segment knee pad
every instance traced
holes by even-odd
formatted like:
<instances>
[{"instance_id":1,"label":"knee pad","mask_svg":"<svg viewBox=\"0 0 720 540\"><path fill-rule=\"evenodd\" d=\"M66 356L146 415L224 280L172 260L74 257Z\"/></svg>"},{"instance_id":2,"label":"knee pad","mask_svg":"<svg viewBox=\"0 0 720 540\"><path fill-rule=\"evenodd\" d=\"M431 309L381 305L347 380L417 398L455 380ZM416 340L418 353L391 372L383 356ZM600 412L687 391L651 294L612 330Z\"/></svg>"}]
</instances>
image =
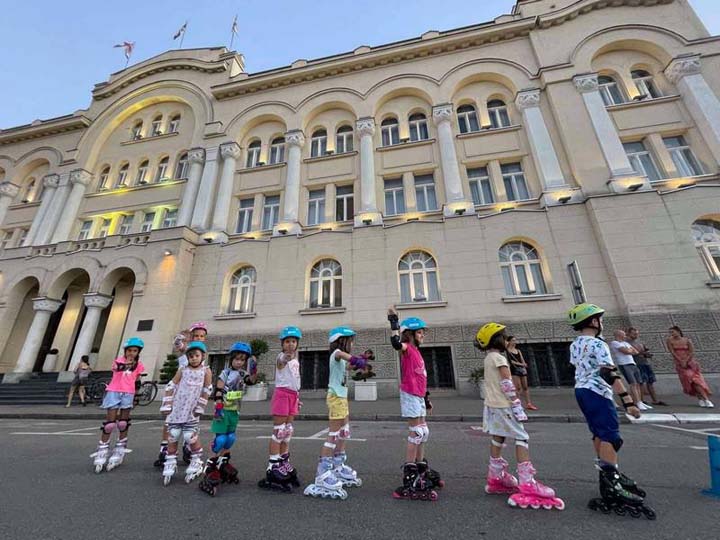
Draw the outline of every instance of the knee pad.
<instances>
[{"instance_id":1,"label":"knee pad","mask_svg":"<svg viewBox=\"0 0 720 540\"><path fill-rule=\"evenodd\" d=\"M417 426L410 426L409 429L410 432L408 436L408 442L415 445L419 445L422 444L424 436L424 429L419 425Z\"/></svg>"},{"instance_id":2,"label":"knee pad","mask_svg":"<svg viewBox=\"0 0 720 540\"><path fill-rule=\"evenodd\" d=\"M500 448L504 448L505 446L504 442L497 441L495 438L492 438L491 441L492 446Z\"/></svg>"},{"instance_id":3,"label":"knee pad","mask_svg":"<svg viewBox=\"0 0 720 540\"><path fill-rule=\"evenodd\" d=\"M179 427L172 427L168 428L168 439L170 443L177 443L182 434L182 429Z\"/></svg>"},{"instance_id":4,"label":"knee pad","mask_svg":"<svg viewBox=\"0 0 720 540\"><path fill-rule=\"evenodd\" d=\"M100 429L106 434L111 434L114 430L118 424L114 421L104 421Z\"/></svg>"},{"instance_id":5,"label":"knee pad","mask_svg":"<svg viewBox=\"0 0 720 540\"><path fill-rule=\"evenodd\" d=\"M210 449L215 453L217 453L224 448L225 448L227 440L227 434L217 434Z\"/></svg>"},{"instance_id":6,"label":"knee pad","mask_svg":"<svg viewBox=\"0 0 720 540\"><path fill-rule=\"evenodd\" d=\"M117 423L118 431L121 432L125 432L130 426L130 420L119 420Z\"/></svg>"},{"instance_id":7,"label":"knee pad","mask_svg":"<svg viewBox=\"0 0 720 540\"><path fill-rule=\"evenodd\" d=\"M346 422L341 428L339 432L339 438L343 440L346 440L351 438L351 434L350 425Z\"/></svg>"},{"instance_id":8,"label":"knee pad","mask_svg":"<svg viewBox=\"0 0 720 540\"><path fill-rule=\"evenodd\" d=\"M182 432L183 439L185 444L189 445L193 445L198 439L198 434L196 429L183 429Z\"/></svg>"},{"instance_id":9,"label":"knee pad","mask_svg":"<svg viewBox=\"0 0 720 540\"><path fill-rule=\"evenodd\" d=\"M515 440L515 445L521 447L525 448L529 448L529 446L528 441L524 440Z\"/></svg>"},{"instance_id":10,"label":"knee pad","mask_svg":"<svg viewBox=\"0 0 720 540\"><path fill-rule=\"evenodd\" d=\"M423 428L422 429L423 434L423 438L422 442L424 443L428 441L430 432L428 427L427 424L422 424L417 427Z\"/></svg>"},{"instance_id":11,"label":"knee pad","mask_svg":"<svg viewBox=\"0 0 720 540\"><path fill-rule=\"evenodd\" d=\"M271 438L273 442L278 443L282 443L286 435L286 424L282 424L273 426L273 433Z\"/></svg>"},{"instance_id":12,"label":"knee pad","mask_svg":"<svg viewBox=\"0 0 720 540\"><path fill-rule=\"evenodd\" d=\"M294 427L292 423L288 423L290 424L286 424L285 431L285 435L283 439L282 438L282 442L289 443L294 433Z\"/></svg>"},{"instance_id":13,"label":"knee pad","mask_svg":"<svg viewBox=\"0 0 720 540\"><path fill-rule=\"evenodd\" d=\"M224 449L229 450L234 444L236 440L236 436L235 433L230 433L226 435L226 440L224 445Z\"/></svg>"},{"instance_id":14,"label":"knee pad","mask_svg":"<svg viewBox=\"0 0 720 540\"><path fill-rule=\"evenodd\" d=\"M618 437L618 439L617 439L611 443L615 451L618 452L624 444L624 440L622 438Z\"/></svg>"}]
</instances>

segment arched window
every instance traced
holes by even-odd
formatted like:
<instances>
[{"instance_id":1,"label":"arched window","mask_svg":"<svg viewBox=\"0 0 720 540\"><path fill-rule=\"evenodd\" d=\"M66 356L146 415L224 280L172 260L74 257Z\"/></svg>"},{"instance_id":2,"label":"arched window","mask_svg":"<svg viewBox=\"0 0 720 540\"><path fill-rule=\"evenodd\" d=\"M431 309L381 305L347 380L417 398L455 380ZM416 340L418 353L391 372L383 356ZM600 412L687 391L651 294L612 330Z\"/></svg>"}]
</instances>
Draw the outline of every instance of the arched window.
<instances>
[{"instance_id":1,"label":"arched window","mask_svg":"<svg viewBox=\"0 0 720 540\"><path fill-rule=\"evenodd\" d=\"M344 153L353 151L353 130L352 126L346 125L337 129L336 136L336 147L335 149L336 153Z\"/></svg>"},{"instance_id":2,"label":"arched window","mask_svg":"<svg viewBox=\"0 0 720 540\"><path fill-rule=\"evenodd\" d=\"M175 179L186 179L188 176L188 169L189 165L188 158L188 153L186 152L181 154L177 162L175 170Z\"/></svg>"},{"instance_id":3,"label":"arched window","mask_svg":"<svg viewBox=\"0 0 720 540\"><path fill-rule=\"evenodd\" d=\"M310 278L310 290L309 307L313 308L342 307L342 270L341 266L337 261L330 259L324 259L315 264L311 269Z\"/></svg>"},{"instance_id":4,"label":"arched window","mask_svg":"<svg viewBox=\"0 0 720 540\"><path fill-rule=\"evenodd\" d=\"M431 255L423 251L410 251L401 258L398 266L400 289L401 303L425 302L440 301L437 264Z\"/></svg>"},{"instance_id":5,"label":"arched window","mask_svg":"<svg viewBox=\"0 0 720 540\"><path fill-rule=\"evenodd\" d=\"M162 135L162 122L163 118L162 115L158 115L152 120L151 127L151 136L155 136Z\"/></svg>"},{"instance_id":6,"label":"arched window","mask_svg":"<svg viewBox=\"0 0 720 540\"><path fill-rule=\"evenodd\" d=\"M143 124L142 120L138 120L133 126L131 130L131 140L138 140L142 138L142 134Z\"/></svg>"},{"instance_id":7,"label":"arched window","mask_svg":"<svg viewBox=\"0 0 720 540\"><path fill-rule=\"evenodd\" d=\"M642 99L650 98L654 99L662 96L654 82L653 76L648 72L644 70L632 70L631 75L637 89L640 94L639 98Z\"/></svg>"},{"instance_id":8,"label":"arched window","mask_svg":"<svg viewBox=\"0 0 720 540\"><path fill-rule=\"evenodd\" d=\"M605 106L617 105L625 102L624 96L616 80L610 76L604 75L598 77L598 89L604 102Z\"/></svg>"},{"instance_id":9,"label":"arched window","mask_svg":"<svg viewBox=\"0 0 720 540\"><path fill-rule=\"evenodd\" d=\"M258 166L260 161L261 143L258 139L250 143L247 150L246 167L250 168Z\"/></svg>"},{"instance_id":10,"label":"arched window","mask_svg":"<svg viewBox=\"0 0 720 540\"><path fill-rule=\"evenodd\" d=\"M98 187L99 190L104 190L108 188L109 179L110 173L110 166L105 166L101 171L99 176Z\"/></svg>"},{"instance_id":11,"label":"arched window","mask_svg":"<svg viewBox=\"0 0 720 540\"><path fill-rule=\"evenodd\" d=\"M155 178L155 182L161 182L169 179L168 175L169 157L165 155L158 163L158 165Z\"/></svg>"},{"instance_id":12,"label":"arched window","mask_svg":"<svg viewBox=\"0 0 720 540\"><path fill-rule=\"evenodd\" d=\"M319 129L314 131L311 138L311 157L318 157L323 156L327 154L327 131L324 129Z\"/></svg>"},{"instance_id":13,"label":"arched window","mask_svg":"<svg viewBox=\"0 0 720 540\"><path fill-rule=\"evenodd\" d=\"M22 193L21 202L24 203L28 203L33 202L36 188L36 179L33 177L31 177L26 180L26 183Z\"/></svg>"},{"instance_id":14,"label":"arched window","mask_svg":"<svg viewBox=\"0 0 720 540\"><path fill-rule=\"evenodd\" d=\"M393 117L382 120L381 127L382 146L389 146L399 144L400 140L399 133L399 124L397 119Z\"/></svg>"},{"instance_id":15,"label":"arched window","mask_svg":"<svg viewBox=\"0 0 720 540\"><path fill-rule=\"evenodd\" d=\"M497 99L488 101L487 106L492 129L496 129L510 126L511 125L507 107L504 101Z\"/></svg>"},{"instance_id":16,"label":"arched window","mask_svg":"<svg viewBox=\"0 0 720 540\"><path fill-rule=\"evenodd\" d=\"M417 113L410 116L409 118L410 140L413 141L427 140L429 138L427 122L426 116L421 113Z\"/></svg>"},{"instance_id":17,"label":"arched window","mask_svg":"<svg viewBox=\"0 0 720 540\"><path fill-rule=\"evenodd\" d=\"M546 294L547 290L543 274L541 260L535 248L521 240L504 244L499 251L500 266L507 296L516 296L540 294Z\"/></svg>"},{"instance_id":18,"label":"arched window","mask_svg":"<svg viewBox=\"0 0 720 540\"><path fill-rule=\"evenodd\" d=\"M237 270L232 276L230 282L230 290L229 303L227 309L227 313L252 313L254 306L254 300L256 281L256 270L250 266L246 266Z\"/></svg>"},{"instance_id":19,"label":"arched window","mask_svg":"<svg viewBox=\"0 0 720 540\"><path fill-rule=\"evenodd\" d=\"M479 126L477 112L473 105L462 105L457 110L458 125L460 133L466 133L479 131Z\"/></svg>"},{"instance_id":20,"label":"arched window","mask_svg":"<svg viewBox=\"0 0 720 540\"><path fill-rule=\"evenodd\" d=\"M143 185L147 183L147 173L149 166L149 160L143 160L138 167L137 172L135 184L138 185Z\"/></svg>"},{"instance_id":21,"label":"arched window","mask_svg":"<svg viewBox=\"0 0 720 540\"><path fill-rule=\"evenodd\" d=\"M127 187L127 179L129 168L129 164L125 163L119 169L116 183L116 187Z\"/></svg>"},{"instance_id":22,"label":"arched window","mask_svg":"<svg viewBox=\"0 0 720 540\"><path fill-rule=\"evenodd\" d=\"M691 229L692 236L701 258L707 269L711 277L712 281L720 281L720 222L713 219L699 219L694 222Z\"/></svg>"},{"instance_id":23,"label":"arched window","mask_svg":"<svg viewBox=\"0 0 720 540\"><path fill-rule=\"evenodd\" d=\"M278 137L272 140L270 150L270 157L269 164L277 164L285 162L285 137Z\"/></svg>"},{"instance_id":24,"label":"arched window","mask_svg":"<svg viewBox=\"0 0 720 540\"><path fill-rule=\"evenodd\" d=\"M169 123L168 124L168 133L175 133L179 131L179 127L181 116L178 114L171 116Z\"/></svg>"}]
</instances>

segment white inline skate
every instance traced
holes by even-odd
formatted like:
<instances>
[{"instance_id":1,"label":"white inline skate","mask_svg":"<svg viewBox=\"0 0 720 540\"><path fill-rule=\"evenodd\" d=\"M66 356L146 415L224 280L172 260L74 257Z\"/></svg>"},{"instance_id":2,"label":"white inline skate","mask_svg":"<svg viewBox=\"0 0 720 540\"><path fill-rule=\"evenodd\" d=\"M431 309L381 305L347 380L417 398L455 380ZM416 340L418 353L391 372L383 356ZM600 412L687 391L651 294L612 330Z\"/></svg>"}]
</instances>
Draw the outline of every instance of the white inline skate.
<instances>
[{"instance_id":1,"label":"white inline skate","mask_svg":"<svg viewBox=\"0 0 720 540\"><path fill-rule=\"evenodd\" d=\"M95 469L95 473L97 474L101 473L106 464L108 459L109 449L109 444L107 443L100 442L97 447L96 452L90 455L90 457L94 458L93 463Z\"/></svg>"},{"instance_id":2,"label":"white inline skate","mask_svg":"<svg viewBox=\"0 0 720 540\"><path fill-rule=\"evenodd\" d=\"M124 457L125 454L131 452L131 450L127 449L127 439L122 439L117 442L109 459L106 468L107 471L110 471L115 468L119 466L123 463Z\"/></svg>"},{"instance_id":3,"label":"white inline skate","mask_svg":"<svg viewBox=\"0 0 720 540\"><path fill-rule=\"evenodd\" d=\"M342 484L342 488L351 487L358 487L362 486L362 479L359 478L356 471L346 464L347 456L345 452L335 455L333 459L334 471L335 476Z\"/></svg>"},{"instance_id":4,"label":"white inline skate","mask_svg":"<svg viewBox=\"0 0 720 540\"><path fill-rule=\"evenodd\" d=\"M173 477L177 470L177 458L176 454L167 454L165 460L163 467L163 483L165 486L169 485Z\"/></svg>"},{"instance_id":5,"label":"white inline skate","mask_svg":"<svg viewBox=\"0 0 720 540\"><path fill-rule=\"evenodd\" d=\"M333 459L329 457L322 457L318 465L317 475L313 484L308 485L304 491L304 495L309 496L323 498L328 498L345 500L349 494L342 488L342 483L335 475Z\"/></svg>"},{"instance_id":6,"label":"white inline skate","mask_svg":"<svg viewBox=\"0 0 720 540\"><path fill-rule=\"evenodd\" d=\"M191 457L190 463L187 467L185 474L185 482L189 484L195 479L199 477L203 472L204 468L204 464L202 456L202 453L193 453Z\"/></svg>"}]
</instances>

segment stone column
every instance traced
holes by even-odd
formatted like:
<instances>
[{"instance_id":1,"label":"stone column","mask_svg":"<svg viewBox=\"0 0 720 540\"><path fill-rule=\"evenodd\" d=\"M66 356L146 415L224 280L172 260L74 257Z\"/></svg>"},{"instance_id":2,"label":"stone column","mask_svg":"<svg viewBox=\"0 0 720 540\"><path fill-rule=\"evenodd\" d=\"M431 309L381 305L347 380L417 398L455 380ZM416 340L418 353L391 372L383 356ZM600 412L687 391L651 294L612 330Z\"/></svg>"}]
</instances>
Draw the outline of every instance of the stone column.
<instances>
[{"instance_id":1,"label":"stone column","mask_svg":"<svg viewBox=\"0 0 720 540\"><path fill-rule=\"evenodd\" d=\"M690 55L679 57L673 60L665 71L665 73L669 80L675 84L683 98L683 100L712 153L716 163L720 163L720 101L708 84L701 72L701 62L700 55Z\"/></svg>"},{"instance_id":2,"label":"stone column","mask_svg":"<svg viewBox=\"0 0 720 540\"><path fill-rule=\"evenodd\" d=\"M58 186L59 179L59 175L55 174L45 175L43 179L44 190L42 200L34 218L30 229L24 243L25 246L32 245L36 236L38 233L52 203L52 200Z\"/></svg>"},{"instance_id":3,"label":"stone column","mask_svg":"<svg viewBox=\"0 0 720 540\"><path fill-rule=\"evenodd\" d=\"M287 167L284 200L281 218L273 231L273 235L288 234L297 234L301 232L301 228L298 221L299 209L300 180L302 153L302 148L305 142L304 133L300 130L293 130L285 133L285 138L288 152L287 161Z\"/></svg>"},{"instance_id":4,"label":"stone column","mask_svg":"<svg viewBox=\"0 0 720 540\"><path fill-rule=\"evenodd\" d=\"M207 231L211 213L213 206L213 197L216 189L217 169L217 159L220 147L216 147L205 148L205 161L197 195L191 223L191 227L201 232Z\"/></svg>"},{"instance_id":5,"label":"stone column","mask_svg":"<svg viewBox=\"0 0 720 540\"><path fill-rule=\"evenodd\" d=\"M61 214L52 236L52 243L62 242L68 240L72 228L78 216L78 212L87 187L92 177L91 173L82 169L77 169L70 172L70 180L72 187L66 202L63 206Z\"/></svg>"},{"instance_id":6,"label":"stone column","mask_svg":"<svg viewBox=\"0 0 720 540\"><path fill-rule=\"evenodd\" d=\"M39 224L36 236L33 242L34 245L45 245L50 243L51 239L61 215L65 208L65 204L70 193L72 186L70 182L70 173L63 173L59 175L57 190L54 193L42 222Z\"/></svg>"},{"instance_id":7,"label":"stone column","mask_svg":"<svg viewBox=\"0 0 720 540\"><path fill-rule=\"evenodd\" d=\"M4 182L0 184L0 226L4 221L8 209L15 197L18 195L20 188L16 185L10 182Z\"/></svg>"},{"instance_id":8,"label":"stone column","mask_svg":"<svg viewBox=\"0 0 720 540\"><path fill-rule=\"evenodd\" d=\"M443 206L444 216L450 216L474 213L474 206L472 202L467 200L463 192L462 181L459 169L452 124L454 120L453 104L449 103L433 106L433 119L437 127L440 152L440 157L447 203Z\"/></svg>"},{"instance_id":9,"label":"stone column","mask_svg":"<svg viewBox=\"0 0 720 540\"><path fill-rule=\"evenodd\" d=\"M83 355L89 355L92 345L94 341L102 311L111 304L113 297L98 293L88 293L83 295L86 312L81 329L80 329L68 370L73 371L78 365Z\"/></svg>"},{"instance_id":10,"label":"stone column","mask_svg":"<svg viewBox=\"0 0 720 540\"><path fill-rule=\"evenodd\" d=\"M28 373L32 372L40 348L52 314L59 309L63 302L60 300L53 299L46 297L33 298L33 309L35 314L23 346L20 352L17 363L13 371L16 373Z\"/></svg>"},{"instance_id":11,"label":"stone column","mask_svg":"<svg viewBox=\"0 0 720 540\"><path fill-rule=\"evenodd\" d=\"M212 221L212 230L218 232L227 233L228 222L232 199L232 194L237 160L240 154L240 146L234 142L230 142L220 146L220 152L223 159L222 169Z\"/></svg>"},{"instance_id":12,"label":"stone column","mask_svg":"<svg viewBox=\"0 0 720 540\"><path fill-rule=\"evenodd\" d=\"M374 146L373 138L375 131L375 123L373 118L360 118L356 123L357 132L360 138L360 167L361 177L360 182L361 200L360 211L355 217L355 226L382 224L382 215L379 211L377 206Z\"/></svg>"},{"instance_id":13,"label":"stone column","mask_svg":"<svg viewBox=\"0 0 720 540\"><path fill-rule=\"evenodd\" d=\"M202 175L205 156L205 151L201 148L193 148L188 153L189 168L188 177L183 195L183 198L179 209L177 223L178 226L189 226L191 222Z\"/></svg>"}]
</instances>

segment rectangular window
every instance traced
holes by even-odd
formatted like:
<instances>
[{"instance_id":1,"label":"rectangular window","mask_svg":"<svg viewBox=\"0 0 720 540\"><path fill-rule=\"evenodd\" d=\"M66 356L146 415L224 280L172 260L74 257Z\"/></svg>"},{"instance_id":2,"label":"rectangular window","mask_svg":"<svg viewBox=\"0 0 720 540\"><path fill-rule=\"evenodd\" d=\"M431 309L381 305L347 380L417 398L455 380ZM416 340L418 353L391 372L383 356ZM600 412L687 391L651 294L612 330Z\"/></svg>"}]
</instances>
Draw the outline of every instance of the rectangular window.
<instances>
[{"instance_id":1,"label":"rectangular window","mask_svg":"<svg viewBox=\"0 0 720 540\"><path fill-rule=\"evenodd\" d=\"M325 191L324 189L309 191L308 212L307 224L311 226L325 222Z\"/></svg>"},{"instance_id":2,"label":"rectangular window","mask_svg":"<svg viewBox=\"0 0 720 540\"><path fill-rule=\"evenodd\" d=\"M353 133L351 129L347 131L338 132L336 135L336 154L345 153L353 151Z\"/></svg>"},{"instance_id":3,"label":"rectangular window","mask_svg":"<svg viewBox=\"0 0 720 540\"><path fill-rule=\"evenodd\" d=\"M141 226L141 232L148 232L152 231L156 213L154 212L145 212L143 222Z\"/></svg>"},{"instance_id":4,"label":"rectangular window","mask_svg":"<svg viewBox=\"0 0 720 540\"><path fill-rule=\"evenodd\" d=\"M311 138L311 157L319 157L323 156L327 154L327 135L317 135Z\"/></svg>"},{"instance_id":5,"label":"rectangular window","mask_svg":"<svg viewBox=\"0 0 720 540\"><path fill-rule=\"evenodd\" d=\"M151 127L151 135L153 136L157 136L162 134L161 127L162 120L161 119L157 119L152 122Z\"/></svg>"},{"instance_id":6,"label":"rectangular window","mask_svg":"<svg viewBox=\"0 0 720 540\"><path fill-rule=\"evenodd\" d=\"M702 168L682 135L675 137L669 137L663 138L665 145L669 152L677 170L679 175L683 177L697 176L703 174Z\"/></svg>"},{"instance_id":7,"label":"rectangular window","mask_svg":"<svg viewBox=\"0 0 720 540\"><path fill-rule=\"evenodd\" d=\"M415 188L417 207L418 211L423 212L434 211L438 209L434 183L434 178L432 174L427 175L419 175L414 177Z\"/></svg>"},{"instance_id":8,"label":"rectangular window","mask_svg":"<svg viewBox=\"0 0 720 540\"><path fill-rule=\"evenodd\" d=\"M400 143L398 123L394 123L382 126L381 125L382 146L388 146L395 145Z\"/></svg>"},{"instance_id":9,"label":"rectangular window","mask_svg":"<svg viewBox=\"0 0 720 540\"><path fill-rule=\"evenodd\" d=\"M455 383L451 349L450 347L423 347L419 350L423 358L427 375L427 386L431 388L455 388Z\"/></svg>"},{"instance_id":10,"label":"rectangular window","mask_svg":"<svg viewBox=\"0 0 720 540\"><path fill-rule=\"evenodd\" d=\"M134 216L128 215L121 215L118 222L118 227L117 234L121 235L125 235L130 233Z\"/></svg>"},{"instance_id":11,"label":"rectangular window","mask_svg":"<svg viewBox=\"0 0 720 540\"><path fill-rule=\"evenodd\" d=\"M87 220L82 222L81 227L78 234L78 240L81 241L88 239L93 225L93 220Z\"/></svg>"},{"instance_id":12,"label":"rectangular window","mask_svg":"<svg viewBox=\"0 0 720 540\"><path fill-rule=\"evenodd\" d=\"M508 201L526 200L530 198L529 193L523 171L520 163L514 163L501 165L502 175Z\"/></svg>"},{"instance_id":13,"label":"rectangular window","mask_svg":"<svg viewBox=\"0 0 720 540\"><path fill-rule=\"evenodd\" d=\"M262 230L270 230L278 223L279 215L280 198L279 194L274 196L266 196L264 201L262 225Z\"/></svg>"},{"instance_id":14,"label":"rectangular window","mask_svg":"<svg viewBox=\"0 0 720 540\"><path fill-rule=\"evenodd\" d=\"M110 228L111 223L111 219L107 218L102 218L100 226L98 232L96 236L98 238L103 238L107 236Z\"/></svg>"},{"instance_id":15,"label":"rectangular window","mask_svg":"<svg viewBox=\"0 0 720 540\"><path fill-rule=\"evenodd\" d=\"M24 228L19 230L21 231L16 247L22 247L24 244L27 238L30 229L26 229Z\"/></svg>"},{"instance_id":16,"label":"rectangular window","mask_svg":"<svg viewBox=\"0 0 720 540\"><path fill-rule=\"evenodd\" d=\"M239 205L238 218L236 230L238 234L250 232L252 228L252 223L254 203L254 199L252 198L240 199Z\"/></svg>"},{"instance_id":17,"label":"rectangular window","mask_svg":"<svg viewBox=\"0 0 720 540\"><path fill-rule=\"evenodd\" d=\"M164 217L162 224L162 228L171 228L176 226L177 216L178 211L175 207L175 209L166 209Z\"/></svg>"},{"instance_id":18,"label":"rectangular window","mask_svg":"<svg viewBox=\"0 0 720 540\"><path fill-rule=\"evenodd\" d=\"M404 196L404 190L402 178L385 180L384 186L385 200L385 211L386 215L397 215L405 213L406 211Z\"/></svg>"},{"instance_id":19,"label":"rectangular window","mask_svg":"<svg viewBox=\"0 0 720 540\"><path fill-rule=\"evenodd\" d=\"M98 185L100 190L102 190L107 189L108 185L109 175L109 169L106 169L100 174L99 183Z\"/></svg>"},{"instance_id":20,"label":"rectangular window","mask_svg":"<svg viewBox=\"0 0 720 540\"><path fill-rule=\"evenodd\" d=\"M251 168L255 167L259 165L260 158L261 148L260 146L249 147L247 153L246 167Z\"/></svg>"},{"instance_id":21,"label":"rectangular window","mask_svg":"<svg viewBox=\"0 0 720 540\"><path fill-rule=\"evenodd\" d=\"M485 205L494 203L494 198L490 179L487 167L476 168L468 169L467 172L469 180L470 189L474 205Z\"/></svg>"},{"instance_id":22,"label":"rectangular window","mask_svg":"<svg viewBox=\"0 0 720 540\"><path fill-rule=\"evenodd\" d=\"M171 119L168 125L168 132L170 133L174 133L178 132L179 126L180 118L174 118L172 119Z\"/></svg>"},{"instance_id":23,"label":"rectangular window","mask_svg":"<svg viewBox=\"0 0 720 540\"><path fill-rule=\"evenodd\" d=\"M352 220L354 216L354 203L353 186L338 186L336 192L336 221L345 221Z\"/></svg>"},{"instance_id":24,"label":"rectangular window","mask_svg":"<svg viewBox=\"0 0 720 540\"><path fill-rule=\"evenodd\" d=\"M422 119L412 120L409 123L410 136L410 140L413 141L427 140L429 136L427 124L427 120L423 117Z\"/></svg>"},{"instance_id":25,"label":"rectangular window","mask_svg":"<svg viewBox=\"0 0 720 540\"><path fill-rule=\"evenodd\" d=\"M2 232L2 236L0 240L0 250L3 250L9 247L13 235L13 231L9 230Z\"/></svg>"},{"instance_id":26,"label":"rectangular window","mask_svg":"<svg viewBox=\"0 0 720 540\"><path fill-rule=\"evenodd\" d=\"M301 385L301 390L318 390L327 389L329 380L329 352L325 350L323 351L301 351L299 354Z\"/></svg>"},{"instance_id":27,"label":"rectangular window","mask_svg":"<svg viewBox=\"0 0 720 540\"><path fill-rule=\"evenodd\" d=\"M271 145L270 152L270 164L278 164L284 162L285 158L285 143L283 142L281 143L276 143Z\"/></svg>"},{"instance_id":28,"label":"rectangular window","mask_svg":"<svg viewBox=\"0 0 720 540\"><path fill-rule=\"evenodd\" d=\"M168 158L163 158L158 164L157 172L155 182L160 182L166 179L168 175L167 172L169 162Z\"/></svg>"},{"instance_id":29,"label":"rectangular window","mask_svg":"<svg viewBox=\"0 0 720 540\"><path fill-rule=\"evenodd\" d=\"M528 381L530 385L554 387L563 386L573 386L575 382L574 368L570 362L568 342L546 342L542 343L525 343L518 346L521 351L528 366Z\"/></svg>"},{"instance_id":30,"label":"rectangular window","mask_svg":"<svg viewBox=\"0 0 720 540\"><path fill-rule=\"evenodd\" d=\"M652 183L662 179L650 153L646 148L643 142L622 143L626 154L634 171L640 175L646 176Z\"/></svg>"}]
</instances>

